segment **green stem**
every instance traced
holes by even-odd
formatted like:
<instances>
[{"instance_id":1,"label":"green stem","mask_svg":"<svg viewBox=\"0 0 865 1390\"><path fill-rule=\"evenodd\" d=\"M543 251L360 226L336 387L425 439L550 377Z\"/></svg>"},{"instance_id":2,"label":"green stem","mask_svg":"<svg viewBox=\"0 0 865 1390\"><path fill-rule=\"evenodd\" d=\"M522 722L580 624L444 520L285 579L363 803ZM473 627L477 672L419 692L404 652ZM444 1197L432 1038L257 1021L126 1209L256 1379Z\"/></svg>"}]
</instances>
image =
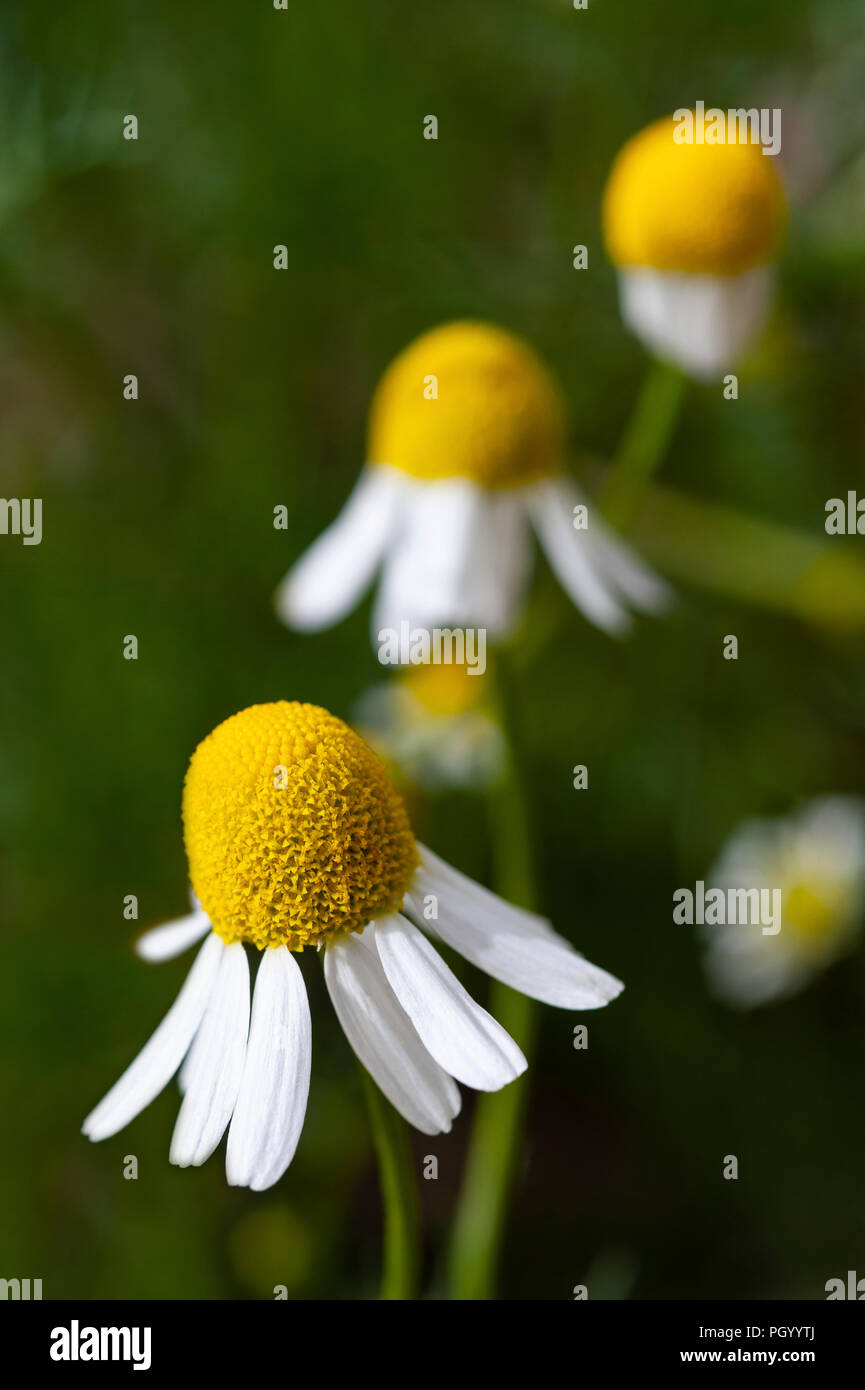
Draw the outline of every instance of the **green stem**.
<instances>
[{"instance_id":1,"label":"green stem","mask_svg":"<svg viewBox=\"0 0 865 1390\"><path fill-rule=\"evenodd\" d=\"M689 497L672 489L655 487L649 491L635 533L641 550L651 562L662 564L670 579L713 591L728 599L756 604L795 616L841 634L860 634L865 626L865 563L852 542L822 533L813 534L724 505Z\"/></svg>"},{"instance_id":2,"label":"green stem","mask_svg":"<svg viewBox=\"0 0 865 1390\"><path fill-rule=\"evenodd\" d=\"M380 1298L384 1300L411 1300L417 1296L419 1237L419 1205L406 1126L369 1076L365 1069L360 1067L377 1159L384 1219L383 1266Z\"/></svg>"},{"instance_id":3,"label":"green stem","mask_svg":"<svg viewBox=\"0 0 865 1390\"><path fill-rule=\"evenodd\" d=\"M496 1093L482 1094L477 1100L468 1155L451 1238L449 1268L452 1297L461 1300L487 1300L495 1297L496 1277L508 1206L516 1173L528 1091L526 1079L520 1079ZM514 724L511 714L509 685L506 679L499 684L500 722L507 739L507 764L504 777L493 790L490 799L495 888L500 895L522 907L533 909L536 895L526 802L513 738L508 736ZM490 1010L522 1048L529 1061L535 1038L535 1002L496 981L491 988Z\"/></svg>"},{"instance_id":4,"label":"green stem","mask_svg":"<svg viewBox=\"0 0 865 1390\"><path fill-rule=\"evenodd\" d=\"M626 529L638 511L646 490L665 453L673 433L684 396L686 378L679 370L665 363L653 361L644 382L622 441L609 469L600 500L602 510L611 524L620 530Z\"/></svg>"}]
</instances>

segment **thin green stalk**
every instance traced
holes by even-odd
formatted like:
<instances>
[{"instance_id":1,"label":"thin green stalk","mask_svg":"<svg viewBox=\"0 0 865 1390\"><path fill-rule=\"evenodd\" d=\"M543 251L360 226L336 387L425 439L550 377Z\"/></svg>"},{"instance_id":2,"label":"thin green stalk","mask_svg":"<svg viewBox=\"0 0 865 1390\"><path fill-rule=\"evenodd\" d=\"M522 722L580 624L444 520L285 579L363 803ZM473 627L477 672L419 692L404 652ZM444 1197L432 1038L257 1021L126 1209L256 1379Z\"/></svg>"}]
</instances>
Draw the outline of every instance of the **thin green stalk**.
<instances>
[{"instance_id":1,"label":"thin green stalk","mask_svg":"<svg viewBox=\"0 0 865 1390\"><path fill-rule=\"evenodd\" d=\"M416 1299L419 1267L419 1205L406 1126L369 1076L365 1069L360 1067L377 1159L384 1220L383 1263L380 1297L383 1301Z\"/></svg>"},{"instance_id":2,"label":"thin green stalk","mask_svg":"<svg viewBox=\"0 0 865 1390\"><path fill-rule=\"evenodd\" d=\"M865 564L854 544L823 534L807 532L730 507L687 496L672 489L654 486L647 497L636 533L642 551L650 561L662 565L669 578L713 591L738 602L755 603L841 633L860 634L865 626Z\"/></svg>"},{"instance_id":3,"label":"thin green stalk","mask_svg":"<svg viewBox=\"0 0 865 1390\"><path fill-rule=\"evenodd\" d=\"M469 1150L450 1243L449 1273L452 1296L460 1300L488 1300L495 1296L497 1272L508 1207L517 1169L528 1090L527 1078L521 1078L498 1092L479 1096L476 1104ZM536 891L526 803L515 745L508 682L499 679L500 721L507 740L507 765L504 779L491 791L490 808L495 890L508 900L529 909L535 906ZM499 983L492 984L489 1009L515 1039L530 1062L535 1032L536 1006L532 1000Z\"/></svg>"},{"instance_id":4,"label":"thin green stalk","mask_svg":"<svg viewBox=\"0 0 865 1390\"><path fill-rule=\"evenodd\" d=\"M647 374L622 441L610 467L600 499L601 508L608 520L618 529L625 530L638 512L647 488L665 453L673 433L684 396L686 378L679 370L665 363L653 361Z\"/></svg>"}]
</instances>

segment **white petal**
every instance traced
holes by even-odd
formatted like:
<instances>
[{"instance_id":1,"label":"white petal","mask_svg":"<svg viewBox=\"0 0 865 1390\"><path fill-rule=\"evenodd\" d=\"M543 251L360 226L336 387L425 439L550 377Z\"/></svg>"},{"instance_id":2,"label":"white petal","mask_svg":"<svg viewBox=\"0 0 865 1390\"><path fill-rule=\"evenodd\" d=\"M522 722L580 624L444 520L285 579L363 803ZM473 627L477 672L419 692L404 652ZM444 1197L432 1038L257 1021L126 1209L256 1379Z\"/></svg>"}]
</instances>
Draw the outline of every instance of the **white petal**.
<instances>
[{"instance_id":1,"label":"white petal","mask_svg":"<svg viewBox=\"0 0 865 1390\"><path fill-rule=\"evenodd\" d=\"M403 476L394 469L376 466L364 470L341 514L321 535L288 573L276 593L275 602L278 614L287 625L300 630L317 631L336 623L354 607L370 584L394 532L406 488Z\"/></svg>"},{"instance_id":2,"label":"white petal","mask_svg":"<svg viewBox=\"0 0 865 1390\"><path fill-rule=\"evenodd\" d=\"M473 551L479 543L487 517L486 492L468 479L457 478L414 484L406 498L406 506L400 522L398 542L387 556L373 617L373 636L376 641L382 629L398 631L402 622L421 628L448 625L460 627L483 623L484 615L479 612L479 601L470 583Z\"/></svg>"},{"instance_id":3,"label":"white petal","mask_svg":"<svg viewBox=\"0 0 865 1390\"><path fill-rule=\"evenodd\" d=\"M497 1021L474 1001L427 940L406 918L394 914L375 923L375 942L388 980L428 1051L443 1068L458 1080L478 1090L490 1091L499 1089L525 1071L527 1063L518 1046Z\"/></svg>"},{"instance_id":4,"label":"white petal","mask_svg":"<svg viewBox=\"0 0 865 1390\"><path fill-rule=\"evenodd\" d=\"M652 354L676 364L696 379L715 379L731 366L760 329L768 313L773 287L772 268L760 265L738 275L721 276L659 270L649 267L630 267L619 270L619 290L622 318Z\"/></svg>"},{"instance_id":5,"label":"white petal","mask_svg":"<svg viewBox=\"0 0 865 1390\"><path fill-rule=\"evenodd\" d=\"M599 518L595 517L592 522L596 564L611 586L636 609L649 614L661 614L671 606L674 600L674 591L656 573Z\"/></svg>"},{"instance_id":6,"label":"white petal","mask_svg":"<svg viewBox=\"0 0 865 1390\"><path fill-rule=\"evenodd\" d=\"M239 1091L244 1064L250 1014L249 969L243 944L236 942L226 947L208 1007L189 1054L189 1068L184 1064L184 1097L172 1139L169 1161L183 1167L202 1164L216 1149L230 1120Z\"/></svg>"},{"instance_id":7,"label":"white petal","mask_svg":"<svg viewBox=\"0 0 865 1390\"><path fill-rule=\"evenodd\" d=\"M264 949L255 984L250 1031L242 1082L229 1133L226 1162L227 1182L261 1191L275 1184L291 1163L303 1127L309 1088L311 1060L311 1024L308 1000L300 968L287 946Z\"/></svg>"},{"instance_id":8,"label":"white petal","mask_svg":"<svg viewBox=\"0 0 865 1390\"><path fill-rule=\"evenodd\" d=\"M151 962L159 962L175 958L203 937L212 925L207 916L199 911L163 924L144 932L135 943L135 950L139 957Z\"/></svg>"},{"instance_id":9,"label":"white petal","mask_svg":"<svg viewBox=\"0 0 865 1390\"><path fill-rule=\"evenodd\" d=\"M473 595L477 610L473 621L486 628L490 637L497 638L509 635L526 595L531 571L532 553L531 535L523 488L508 488L491 492L487 497L483 525L472 550L467 584Z\"/></svg>"},{"instance_id":10,"label":"white petal","mask_svg":"<svg viewBox=\"0 0 865 1390\"><path fill-rule=\"evenodd\" d=\"M198 1036L196 1035L184 1059L177 1076L177 1083L180 1094L184 1096L188 1087L188 1083L194 1064L194 1058Z\"/></svg>"},{"instance_id":11,"label":"white petal","mask_svg":"<svg viewBox=\"0 0 865 1390\"><path fill-rule=\"evenodd\" d=\"M551 567L573 602L594 625L614 635L624 634L630 624L629 616L616 599L597 565L588 531L574 529L572 508L556 480L545 480L526 490L527 504L540 541Z\"/></svg>"},{"instance_id":12,"label":"white petal","mask_svg":"<svg viewBox=\"0 0 865 1390\"><path fill-rule=\"evenodd\" d=\"M534 933L557 937L556 933L548 919L536 913L509 903L443 859L422 843L417 842L422 866L451 884L453 889L472 901L482 912L494 911L512 915L513 919Z\"/></svg>"},{"instance_id":13,"label":"white petal","mask_svg":"<svg viewBox=\"0 0 865 1390\"><path fill-rule=\"evenodd\" d=\"M579 534L584 537L589 548L591 562L610 588L638 609L648 613L661 613L670 605L673 595L671 588L647 566L638 556L604 521L597 507L591 506L567 476L550 481L549 485L558 491L563 509L571 517L576 505L588 505L589 517L588 528Z\"/></svg>"},{"instance_id":14,"label":"white petal","mask_svg":"<svg viewBox=\"0 0 865 1390\"><path fill-rule=\"evenodd\" d=\"M83 1132L93 1141L101 1140L118 1132L148 1105L165 1087L180 1065L199 1026L206 1009L225 947L219 937L211 933L200 950L174 1003L142 1050L103 1099L88 1116L83 1125Z\"/></svg>"},{"instance_id":15,"label":"white petal","mask_svg":"<svg viewBox=\"0 0 865 1390\"><path fill-rule=\"evenodd\" d=\"M407 1121L426 1135L448 1132L461 1104L460 1092L449 1075L435 1062L422 1044L410 1020L393 993L375 949L370 950L357 935L349 935L327 945L324 966L326 984L338 1019L354 1052L386 1096ZM375 930L369 927L364 936Z\"/></svg>"},{"instance_id":16,"label":"white petal","mask_svg":"<svg viewBox=\"0 0 865 1390\"><path fill-rule=\"evenodd\" d=\"M477 967L520 992L550 1005L572 1009L592 1009L604 1006L622 992L622 982L585 959L543 919L514 907L460 873L421 845L421 866L413 877L407 901L413 916ZM424 899L433 894L437 900L438 918L427 921L423 916Z\"/></svg>"}]
</instances>

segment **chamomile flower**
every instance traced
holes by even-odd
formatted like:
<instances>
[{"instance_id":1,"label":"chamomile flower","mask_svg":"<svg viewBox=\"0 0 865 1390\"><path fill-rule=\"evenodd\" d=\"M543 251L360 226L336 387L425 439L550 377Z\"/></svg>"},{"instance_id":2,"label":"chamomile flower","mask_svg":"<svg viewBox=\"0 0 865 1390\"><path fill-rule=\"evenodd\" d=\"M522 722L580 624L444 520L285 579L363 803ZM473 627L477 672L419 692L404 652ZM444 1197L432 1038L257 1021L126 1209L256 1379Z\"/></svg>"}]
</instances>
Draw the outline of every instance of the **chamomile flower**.
<instances>
[{"instance_id":1,"label":"chamomile flower","mask_svg":"<svg viewBox=\"0 0 865 1390\"><path fill-rule=\"evenodd\" d=\"M651 354L674 364L695 378L710 378L730 367L764 324L772 300L772 262L782 234L786 202L772 157L765 156L759 143L733 140L724 144L677 143L673 117L654 122L626 143L613 165L604 196L603 219L607 250L618 271L622 318Z\"/></svg>"},{"instance_id":2,"label":"chamomile flower","mask_svg":"<svg viewBox=\"0 0 865 1390\"><path fill-rule=\"evenodd\" d=\"M575 514L584 501L563 471L566 420L558 387L526 342L487 323L467 321L437 327L410 344L386 370L371 404L367 465L342 513L289 572L276 594L277 611L288 626L304 630L326 629L352 609L381 569L382 576L373 616L373 633L398 630L402 622L427 630L440 624L484 627L492 638L508 635L517 618L529 581L532 526L563 587L588 619L605 631L619 633L629 625L628 606L652 613L664 607L667 589L603 523L595 508L586 510L587 526Z\"/></svg>"},{"instance_id":3,"label":"chamomile flower","mask_svg":"<svg viewBox=\"0 0 865 1390\"><path fill-rule=\"evenodd\" d=\"M761 889L780 893L780 930L764 931L760 924L712 926L704 929L708 948L705 965L714 992L728 1002L747 1008L797 993L816 974L849 949L860 931L865 900L865 803L853 796L830 796L812 800L788 819L746 821L731 835L706 883L722 889Z\"/></svg>"},{"instance_id":4,"label":"chamomile flower","mask_svg":"<svg viewBox=\"0 0 865 1390\"><path fill-rule=\"evenodd\" d=\"M358 701L355 721L372 746L408 780L424 788L480 788L494 783L504 770L505 742L500 725L489 708L488 689L490 675L473 673L462 664L428 664L405 667L393 679L373 685Z\"/></svg>"},{"instance_id":5,"label":"chamomile flower","mask_svg":"<svg viewBox=\"0 0 865 1390\"><path fill-rule=\"evenodd\" d=\"M492 976L540 1000L565 1008L597 1008L616 998L622 984L581 957L544 919L512 907L454 869L414 840L404 805L379 759L357 734L320 707L281 701L252 707L226 720L198 746L190 762L183 791L184 835L195 904L192 914L143 935L137 949L146 960L168 959L204 939L180 993L147 1044L83 1124L85 1134L98 1141L117 1133L147 1106L179 1071L182 1099L169 1156L180 1167L204 1163L227 1132L227 1182L261 1191L275 1183L290 1165L303 1127L311 1070L311 1018L299 956L323 951L325 984L349 1044L387 1097L409 1122L427 1135L448 1131L461 1105L457 1081L480 1090L497 1090L523 1073L526 1059L510 1036L465 990L423 932L434 935ZM250 1008L249 947L258 957Z\"/></svg>"}]
</instances>

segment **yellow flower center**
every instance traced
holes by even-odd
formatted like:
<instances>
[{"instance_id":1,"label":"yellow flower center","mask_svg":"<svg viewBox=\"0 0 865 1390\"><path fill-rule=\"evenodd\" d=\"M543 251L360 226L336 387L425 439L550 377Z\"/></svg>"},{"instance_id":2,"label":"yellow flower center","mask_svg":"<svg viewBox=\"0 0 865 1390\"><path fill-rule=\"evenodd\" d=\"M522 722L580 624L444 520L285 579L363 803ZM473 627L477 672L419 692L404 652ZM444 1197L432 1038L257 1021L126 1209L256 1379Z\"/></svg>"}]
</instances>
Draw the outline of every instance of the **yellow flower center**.
<instances>
[{"instance_id":1,"label":"yellow flower center","mask_svg":"<svg viewBox=\"0 0 865 1390\"><path fill-rule=\"evenodd\" d=\"M423 480L464 477L490 488L511 486L561 470L565 429L563 406L558 389L544 366L525 342L500 328L479 322L463 321L441 326L415 340L389 365L373 397L369 424L368 457L373 464L389 464Z\"/></svg>"},{"instance_id":2,"label":"yellow flower center","mask_svg":"<svg viewBox=\"0 0 865 1390\"><path fill-rule=\"evenodd\" d=\"M609 254L614 264L720 275L736 274L770 260L782 235L786 203L772 157L763 154L759 143L676 143L674 119L667 117L649 126L626 143L615 161L605 191L603 212L604 232ZM733 141L736 133L727 125L727 133Z\"/></svg>"},{"instance_id":3,"label":"yellow flower center","mask_svg":"<svg viewBox=\"0 0 865 1390\"><path fill-rule=\"evenodd\" d=\"M362 930L370 920L399 908L419 856L404 805L379 759L357 734L322 708L292 701L250 707L220 724L194 751L186 777L183 798L184 835L192 885L215 930L227 942L248 941L260 948L284 944L296 952L339 933Z\"/></svg>"},{"instance_id":4,"label":"yellow flower center","mask_svg":"<svg viewBox=\"0 0 865 1390\"><path fill-rule=\"evenodd\" d=\"M838 921L838 903L834 905L805 883L797 883L782 895L782 922L784 929L789 930L806 946L817 946L834 933L834 929ZM834 895L830 891L827 896L831 899Z\"/></svg>"},{"instance_id":5,"label":"yellow flower center","mask_svg":"<svg viewBox=\"0 0 865 1390\"><path fill-rule=\"evenodd\" d=\"M399 678L401 682L430 714L442 717L453 717L476 707L485 695L486 677L471 674L469 668L463 665L430 663L407 667Z\"/></svg>"}]
</instances>

